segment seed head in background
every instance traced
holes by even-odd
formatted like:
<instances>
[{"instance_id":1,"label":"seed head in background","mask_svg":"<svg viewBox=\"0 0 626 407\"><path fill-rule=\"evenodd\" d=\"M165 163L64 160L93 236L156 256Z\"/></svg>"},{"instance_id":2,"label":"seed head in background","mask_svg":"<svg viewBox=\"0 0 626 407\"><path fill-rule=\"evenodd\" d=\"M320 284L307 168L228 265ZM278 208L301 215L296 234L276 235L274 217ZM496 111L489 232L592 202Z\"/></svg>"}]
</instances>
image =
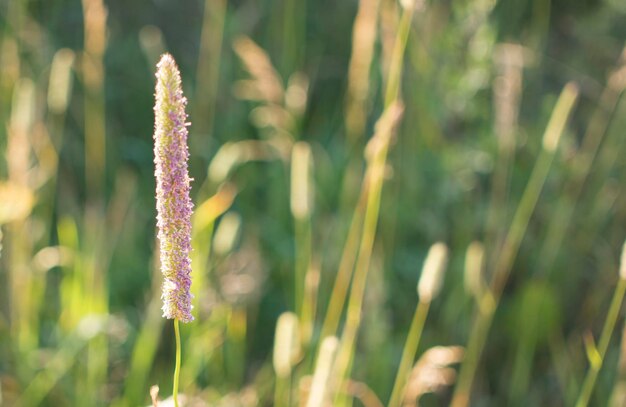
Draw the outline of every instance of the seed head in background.
<instances>
[{"instance_id":1,"label":"seed head in background","mask_svg":"<svg viewBox=\"0 0 626 407\"><path fill-rule=\"evenodd\" d=\"M190 198L190 180L188 172L187 121L185 109L187 101L182 92L180 73L173 57L167 53L162 55L157 66L156 100L154 108L155 118L154 144L157 209L157 221L161 268L164 278L162 298L163 302L163 317L170 319L177 319L183 322L193 321L190 289L191 281L191 262L190 258L191 244L191 218L193 205Z\"/></svg>"}]
</instances>

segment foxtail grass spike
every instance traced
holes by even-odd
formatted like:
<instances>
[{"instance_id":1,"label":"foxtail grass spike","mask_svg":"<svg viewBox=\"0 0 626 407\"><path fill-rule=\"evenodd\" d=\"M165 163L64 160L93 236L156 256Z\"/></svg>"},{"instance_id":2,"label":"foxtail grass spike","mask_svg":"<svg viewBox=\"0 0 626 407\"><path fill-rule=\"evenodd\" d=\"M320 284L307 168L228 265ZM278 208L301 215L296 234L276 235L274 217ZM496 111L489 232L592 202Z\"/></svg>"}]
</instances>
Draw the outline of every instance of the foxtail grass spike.
<instances>
[{"instance_id":1,"label":"foxtail grass spike","mask_svg":"<svg viewBox=\"0 0 626 407\"><path fill-rule=\"evenodd\" d=\"M318 357L311 385L310 394L305 407L321 407L327 405L330 398L330 394L332 390L332 384L331 377L333 373L336 355L339 345L339 341L335 336L323 338L321 346L319 357Z\"/></svg>"},{"instance_id":2,"label":"foxtail grass spike","mask_svg":"<svg viewBox=\"0 0 626 407\"><path fill-rule=\"evenodd\" d=\"M191 269L190 253L191 249L191 218L193 206L190 197L190 179L188 174L187 119L185 109L187 101L182 92L180 73L172 55L164 54L157 65L156 102L154 107L155 119L154 145L157 207L157 221L160 250L161 270L164 276L162 297L163 301L163 317L170 319L177 319L183 322L193 321L190 289L191 281L190 275Z\"/></svg>"},{"instance_id":3,"label":"foxtail grass spike","mask_svg":"<svg viewBox=\"0 0 626 407\"><path fill-rule=\"evenodd\" d=\"M484 248L483 244L477 241L474 241L468 246L465 259L465 268L464 281L466 292L477 298L481 296L484 287L483 278L484 256Z\"/></svg>"},{"instance_id":4,"label":"foxtail grass spike","mask_svg":"<svg viewBox=\"0 0 626 407\"><path fill-rule=\"evenodd\" d=\"M273 363L276 374L280 377L288 377L291 373L292 366L298 355L300 346L299 329L299 324L298 317L293 312L284 312L278 319L276 327L273 358Z\"/></svg>"},{"instance_id":5,"label":"foxtail grass spike","mask_svg":"<svg viewBox=\"0 0 626 407\"><path fill-rule=\"evenodd\" d=\"M419 281L417 290L418 290L420 301L429 302L440 292L444 272L448 261L448 248L444 243L439 242L431 246L427 255L423 268L422 274Z\"/></svg>"}]
</instances>

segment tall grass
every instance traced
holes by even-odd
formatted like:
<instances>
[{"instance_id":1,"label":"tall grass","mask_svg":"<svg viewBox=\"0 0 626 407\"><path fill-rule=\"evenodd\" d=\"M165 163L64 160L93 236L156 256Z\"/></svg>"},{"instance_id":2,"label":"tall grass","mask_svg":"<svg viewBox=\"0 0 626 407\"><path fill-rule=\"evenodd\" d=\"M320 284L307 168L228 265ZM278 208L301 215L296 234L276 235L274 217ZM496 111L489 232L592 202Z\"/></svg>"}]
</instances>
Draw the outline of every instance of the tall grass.
<instances>
[{"instance_id":1,"label":"tall grass","mask_svg":"<svg viewBox=\"0 0 626 407\"><path fill-rule=\"evenodd\" d=\"M87 0L38 4L13 1L0 7L0 178L0 406L104 405L124 406L165 405L180 391L180 405L250 406L579 405L618 405L624 393L623 275L615 272L625 235L623 143L625 67L623 22L626 12L616 1L593 5L563 2L518 4L481 0L454 2L363 0L351 2L264 2L122 3ZM192 259L194 322L180 330L180 380L173 384L174 328L161 317L161 279L155 235L152 148L153 70L159 56L167 50L177 57L190 103L190 171L193 178ZM427 252L432 243L449 248L446 274L432 280Z\"/></svg>"}]
</instances>

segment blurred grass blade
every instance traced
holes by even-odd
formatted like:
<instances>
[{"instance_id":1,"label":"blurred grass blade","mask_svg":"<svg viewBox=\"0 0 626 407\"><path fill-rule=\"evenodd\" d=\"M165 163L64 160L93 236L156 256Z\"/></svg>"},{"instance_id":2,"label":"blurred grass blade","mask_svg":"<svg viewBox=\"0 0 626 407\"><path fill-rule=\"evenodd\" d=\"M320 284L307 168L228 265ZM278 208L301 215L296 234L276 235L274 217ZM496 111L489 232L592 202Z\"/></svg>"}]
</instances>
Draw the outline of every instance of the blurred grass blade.
<instances>
[{"instance_id":1,"label":"blurred grass blade","mask_svg":"<svg viewBox=\"0 0 626 407\"><path fill-rule=\"evenodd\" d=\"M563 89L554 109L543 136L542 143L543 148L536 162L515 214L502 248L498 256L489 290L494 297L495 307L479 313L475 316L467 347L466 357L461 369L451 405L453 407L464 407L469 404L471 388L479 361L483 351L496 308L509 276L533 212L553 161L557 146L578 95L578 88L572 83L568 83Z\"/></svg>"}]
</instances>

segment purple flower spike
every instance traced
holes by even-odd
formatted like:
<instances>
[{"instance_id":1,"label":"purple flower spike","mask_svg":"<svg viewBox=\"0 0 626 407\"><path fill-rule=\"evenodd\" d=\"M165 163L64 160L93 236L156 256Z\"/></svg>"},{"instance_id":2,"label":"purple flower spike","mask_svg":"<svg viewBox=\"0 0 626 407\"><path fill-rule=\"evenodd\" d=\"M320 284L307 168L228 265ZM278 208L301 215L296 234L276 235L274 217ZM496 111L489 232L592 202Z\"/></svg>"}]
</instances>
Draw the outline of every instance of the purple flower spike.
<instances>
[{"instance_id":1,"label":"purple flower spike","mask_svg":"<svg viewBox=\"0 0 626 407\"><path fill-rule=\"evenodd\" d=\"M190 198L190 181L187 162L189 155L187 144L187 116L185 109L187 101L182 92L180 73L171 54L164 54L157 65L156 102L154 107L155 119L154 144L157 209L157 221L161 268L164 278L162 297L163 301L163 317L170 319L177 319L183 322L193 321L190 289L191 281L190 275L191 269L190 253L191 249L191 218L193 205Z\"/></svg>"}]
</instances>

